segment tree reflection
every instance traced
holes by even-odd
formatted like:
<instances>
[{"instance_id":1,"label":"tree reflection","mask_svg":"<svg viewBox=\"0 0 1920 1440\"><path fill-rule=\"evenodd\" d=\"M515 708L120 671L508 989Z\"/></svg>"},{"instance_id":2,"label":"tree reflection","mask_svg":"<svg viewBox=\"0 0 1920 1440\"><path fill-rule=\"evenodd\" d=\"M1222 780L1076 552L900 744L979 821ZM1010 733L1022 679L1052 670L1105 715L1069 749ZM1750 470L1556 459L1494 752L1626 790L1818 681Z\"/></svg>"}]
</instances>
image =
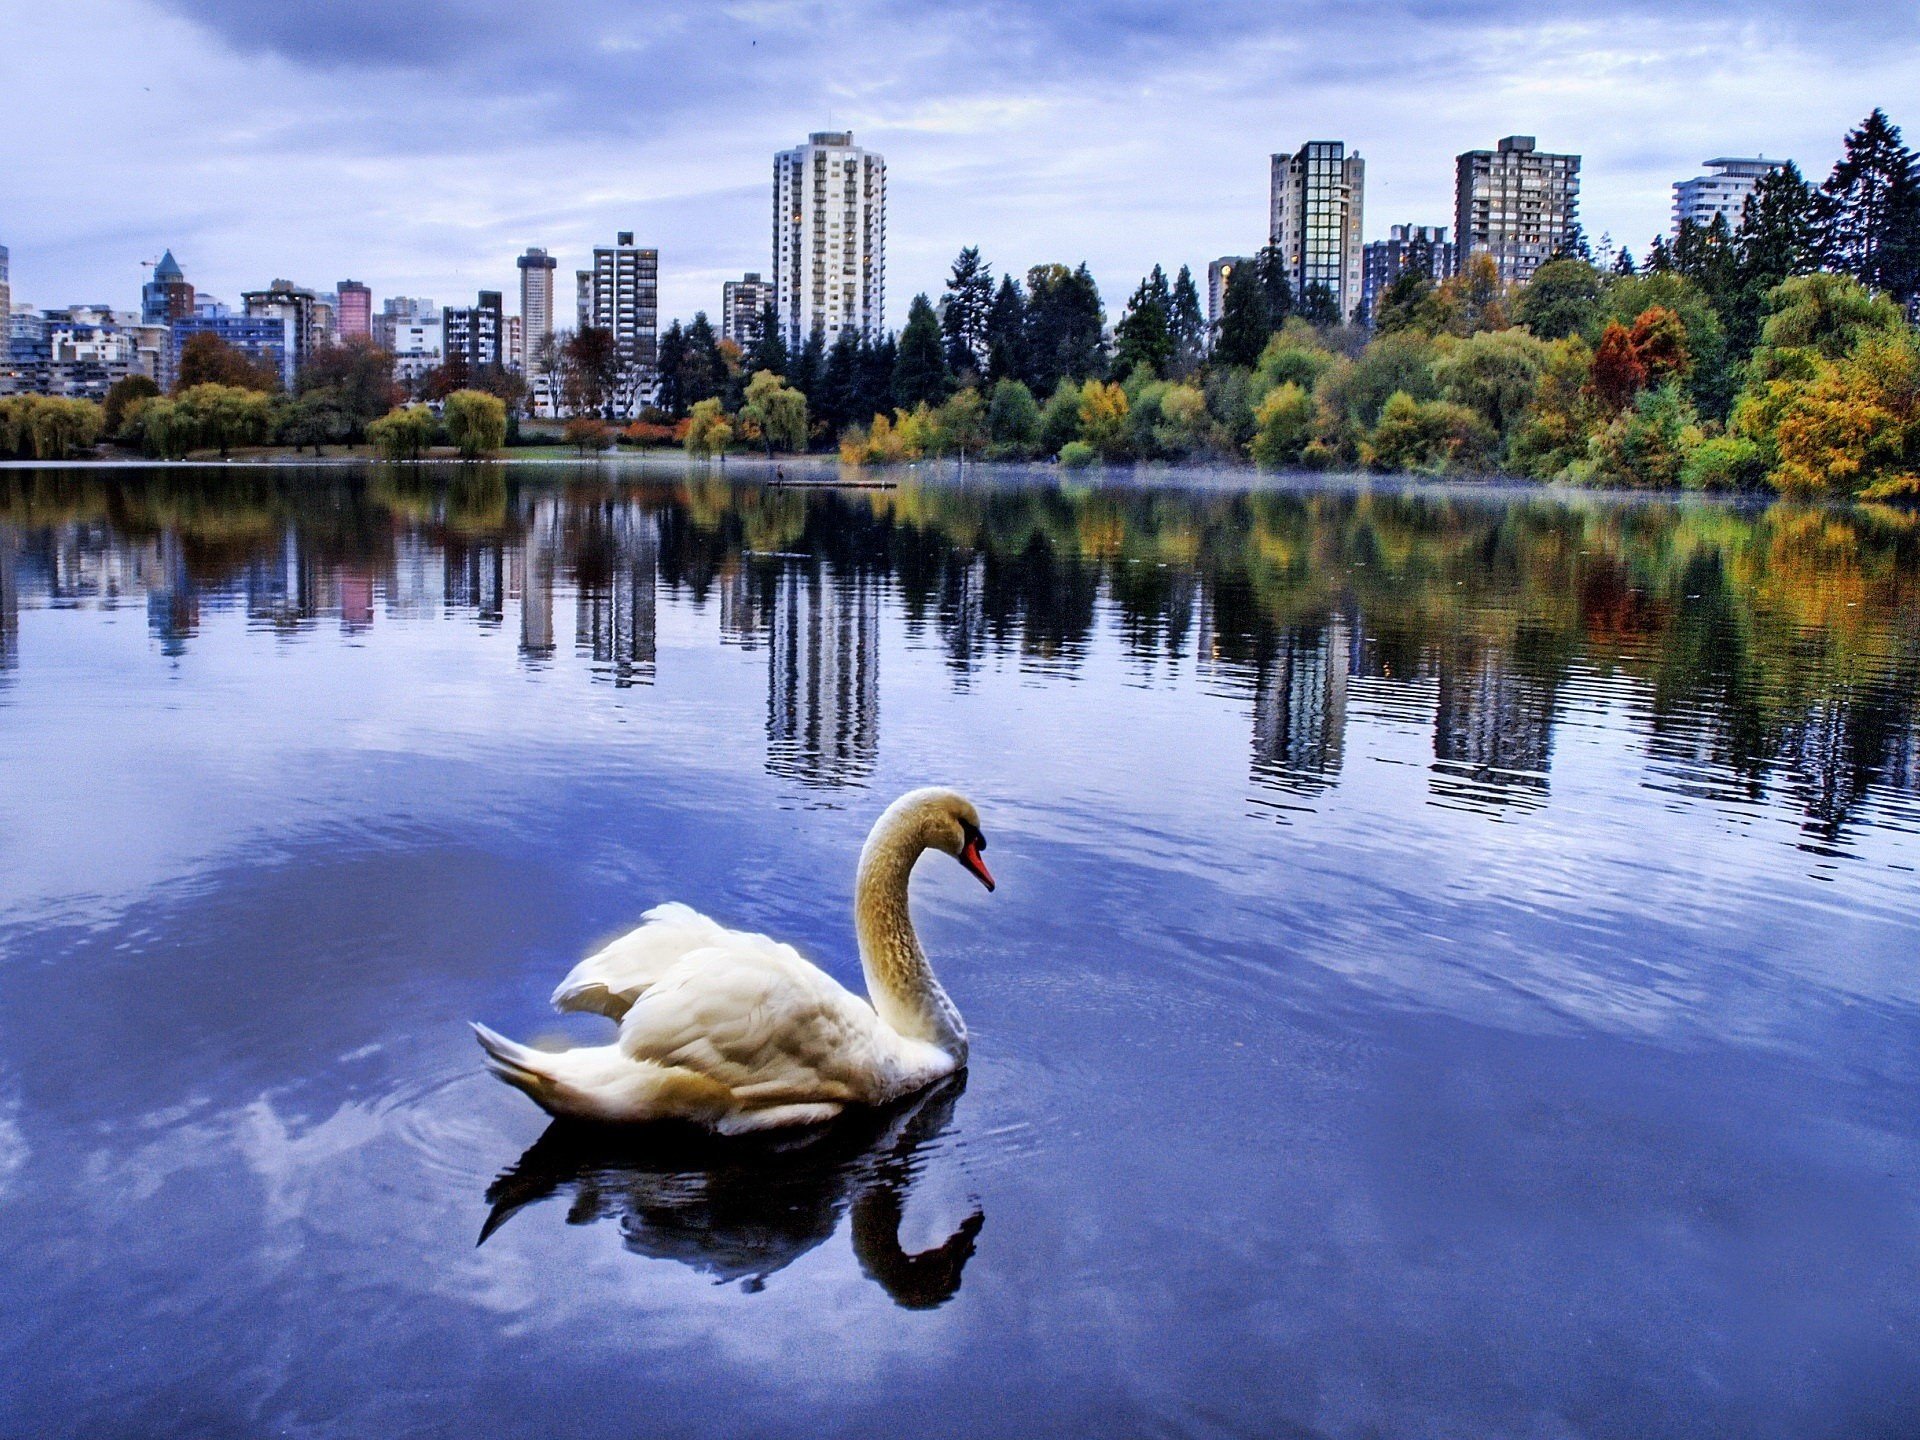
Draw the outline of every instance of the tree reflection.
<instances>
[{"instance_id":1,"label":"tree reflection","mask_svg":"<svg viewBox=\"0 0 1920 1440\"><path fill-rule=\"evenodd\" d=\"M668 1259L751 1290L830 1238L850 1210L852 1247L863 1272L904 1308L935 1308L956 1294L985 1218L977 1206L941 1245L912 1255L901 1247L899 1231L908 1198L924 1167L926 1150L947 1129L965 1082L964 1073L887 1109L852 1112L829 1124L792 1133L724 1140L677 1128L585 1126L557 1120L485 1193L491 1209L479 1236L482 1245L521 1209L564 1192L569 1196L568 1224L617 1223L627 1249L650 1258Z\"/></svg>"},{"instance_id":2,"label":"tree reflection","mask_svg":"<svg viewBox=\"0 0 1920 1440\"><path fill-rule=\"evenodd\" d=\"M1878 791L1915 791L1914 737L1920 712L1920 521L1886 509L1771 508L1385 486L1295 490L909 481L889 492L778 491L707 476L682 481L513 483L499 466L448 481L429 468L269 471L10 472L0 479L0 666L16 663L20 605L112 605L144 595L154 639L166 654L188 653L205 613L240 604L261 628L289 636L329 619L357 631L388 617L457 615L495 626L519 603L520 653L531 667L559 661L555 587L574 590L573 657L615 687L654 678L660 606L681 602L703 613L723 644L767 652L767 767L810 788L863 784L879 762L880 635L897 613L904 643L941 655L954 688L969 690L989 666L1069 676L1110 643L1139 684L1177 683L1188 674L1245 707L1251 782L1299 798L1341 783L1353 692L1424 710L1435 798L1494 810L1546 803L1563 696L1575 672L1627 684L1655 786L1722 800L1783 796L1802 813L1809 845L1835 846Z\"/></svg>"}]
</instances>

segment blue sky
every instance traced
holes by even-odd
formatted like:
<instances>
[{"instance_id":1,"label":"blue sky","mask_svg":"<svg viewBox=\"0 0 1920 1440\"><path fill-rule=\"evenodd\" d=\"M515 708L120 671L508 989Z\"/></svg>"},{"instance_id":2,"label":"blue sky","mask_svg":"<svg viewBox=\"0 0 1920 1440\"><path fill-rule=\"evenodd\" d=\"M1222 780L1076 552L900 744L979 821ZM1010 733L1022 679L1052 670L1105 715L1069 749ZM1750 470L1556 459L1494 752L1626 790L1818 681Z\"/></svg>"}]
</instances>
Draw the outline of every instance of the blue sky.
<instances>
[{"instance_id":1,"label":"blue sky","mask_svg":"<svg viewBox=\"0 0 1920 1440\"><path fill-rule=\"evenodd\" d=\"M664 313L716 310L723 278L768 266L770 155L831 122L889 159L889 323L900 324L913 291L936 287L959 246L977 242L998 271L1054 260L1090 262L1114 315L1143 271L1246 250L1264 238L1268 155L1311 138L1344 138L1368 159L1367 238L1394 222L1451 223L1452 156L1514 132L1584 155L1584 222L1642 248L1666 223L1670 184L1716 154L1782 155L1823 176L1845 130L1876 104L1920 127L1920 34L1913 4L1713 4L1695 0L1397 0L1393 3L1103 0L1099 3L755 0L560 0L0 0L0 242L11 246L17 301L133 303L147 260L171 246L195 284L226 299L280 274L322 289L345 277L447 303L515 285L514 255L534 243L558 255L563 277L621 228L660 248Z\"/></svg>"}]
</instances>

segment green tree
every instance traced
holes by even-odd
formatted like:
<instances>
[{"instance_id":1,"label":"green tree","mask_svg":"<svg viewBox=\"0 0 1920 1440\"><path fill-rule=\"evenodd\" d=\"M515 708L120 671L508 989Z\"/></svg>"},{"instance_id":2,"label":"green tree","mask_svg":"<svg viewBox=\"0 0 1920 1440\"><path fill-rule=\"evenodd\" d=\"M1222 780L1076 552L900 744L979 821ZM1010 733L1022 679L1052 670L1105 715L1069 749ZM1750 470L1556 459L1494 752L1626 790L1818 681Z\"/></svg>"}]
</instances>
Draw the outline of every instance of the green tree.
<instances>
[{"instance_id":1,"label":"green tree","mask_svg":"<svg viewBox=\"0 0 1920 1440\"><path fill-rule=\"evenodd\" d=\"M918 294L909 307L907 323L900 335L892 380L892 398L896 406L907 410L920 403L938 404L947 393L948 383L939 319L925 294Z\"/></svg>"},{"instance_id":2,"label":"green tree","mask_svg":"<svg viewBox=\"0 0 1920 1440\"><path fill-rule=\"evenodd\" d=\"M987 375L996 382L1010 380L1025 381L1030 373L1031 356L1027 333L1027 310L1024 288L1013 276L1004 275L994 296L986 322Z\"/></svg>"},{"instance_id":3,"label":"green tree","mask_svg":"<svg viewBox=\"0 0 1920 1440\"><path fill-rule=\"evenodd\" d=\"M1061 379L1105 378L1106 368L1103 344L1105 317L1097 285L1084 263L1071 270L1059 264L1036 266L1027 273L1028 340L1031 370L1027 381L1037 390L1055 386Z\"/></svg>"},{"instance_id":4,"label":"green tree","mask_svg":"<svg viewBox=\"0 0 1920 1440\"><path fill-rule=\"evenodd\" d=\"M677 399L681 405L689 408L702 400L719 396L725 379L725 371L716 334L704 311L699 311L684 332L684 347L677 363L675 373Z\"/></svg>"},{"instance_id":5,"label":"green tree","mask_svg":"<svg viewBox=\"0 0 1920 1440\"><path fill-rule=\"evenodd\" d=\"M1002 379L994 386L987 412L987 425L990 444L995 458L1026 458L1034 453L1040 439L1041 413L1030 389L1018 379Z\"/></svg>"},{"instance_id":6,"label":"green tree","mask_svg":"<svg viewBox=\"0 0 1920 1440\"><path fill-rule=\"evenodd\" d=\"M1785 280L1818 269L1821 239L1814 192L1791 162L1759 180L1746 205L1734 241L1736 256L1736 284L1722 311L1731 359L1738 362L1749 356L1758 342L1770 292Z\"/></svg>"},{"instance_id":7,"label":"green tree","mask_svg":"<svg viewBox=\"0 0 1920 1440\"><path fill-rule=\"evenodd\" d=\"M391 411L401 401L401 391L394 379L394 356L367 338L352 338L343 343L316 349L296 379L295 394L304 398L325 392L331 400L331 409L348 417L348 439L364 430L365 425ZM323 413L327 405L308 406L308 413Z\"/></svg>"},{"instance_id":8,"label":"green tree","mask_svg":"<svg viewBox=\"0 0 1920 1440\"><path fill-rule=\"evenodd\" d=\"M476 390L462 390L448 397L443 406L443 419L449 439L462 458L470 460L498 450L505 444L507 429L506 405L499 398Z\"/></svg>"},{"instance_id":9,"label":"green tree","mask_svg":"<svg viewBox=\"0 0 1920 1440\"><path fill-rule=\"evenodd\" d=\"M1278 245L1269 244L1258 251L1254 257L1253 270L1261 286L1269 329L1278 329L1295 309L1300 297L1295 295L1289 277L1286 258Z\"/></svg>"},{"instance_id":10,"label":"green tree","mask_svg":"<svg viewBox=\"0 0 1920 1440\"><path fill-rule=\"evenodd\" d=\"M237 445L259 444L264 442L271 417L271 406L267 395L259 391L213 383L205 383L177 393L175 399L191 420L199 444L214 446L224 458Z\"/></svg>"},{"instance_id":11,"label":"green tree","mask_svg":"<svg viewBox=\"0 0 1920 1440\"><path fill-rule=\"evenodd\" d=\"M1591 438L1590 452L1594 467L1594 477L1602 482L1642 488L1677 489L1689 456L1705 439L1696 413L1681 384L1671 382L1640 391L1631 405Z\"/></svg>"},{"instance_id":12,"label":"green tree","mask_svg":"<svg viewBox=\"0 0 1920 1440\"><path fill-rule=\"evenodd\" d=\"M310 446L317 457L323 454L325 444L345 444L364 428L363 422L345 407L339 391L330 386L289 397L280 402L272 423L279 443L292 446L296 451Z\"/></svg>"},{"instance_id":13,"label":"green tree","mask_svg":"<svg viewBox=\"0 0 1920 1440\"><path fill-rule=\"evenodd\" d=\"M1319 329L1331 328L1342 323L1344 318L1341 314L1332 290L1323 283L1316 282L1307 286L1300 298L1296 313L1310 324Z\"/></svg>"},{"instance_id":14,"label":"green tree","mask_svg":"<svg viewBox=\"0 0 1920 1440\"><path fill-rule=\"evenodd\" d=\"M1275 469L1299 463L1312 433L1315 409L1309 392L1293 381L1287 381L1269 392L1256 408L1254 414L1254 434L1250 447L1251 456L1261 468Z\"/></svg>"},{"instance_id":15,"label":"green tree","mask_svg":"<svg viewBox=\"0 0 1920 1440\"><path fill-rule=\"evenodd\" d=\"M1193 375L1204 361L1207 347L1207 326L1196 284L1189 267L1183 264L1178 272L1171 291L1168 324L1170 338L1172 342L1171 373L1183 377Z\"/></svg>"},{"instance_id":16,"label":"green tree","mask_svg":"<svg viewBox=\"0 0 1920 1440\"><path fill-rule=\"evenodd\" d=\"M789 387L783 379L769 370L756 373L745 387L745 403L740 413L741 419L759 428L769 458L776 449L791 452L802 452L807 448L808 426L807 396Z\"/></svg>"},{"instance_id":17,"label":"green tree","mask_svg":"<svg viewBox=\"0 0 1920 1440\"><path fill-rule=\"evenodd\" d=\"M1870 335L1898 333L1905 325L1900 309L1885 297L1872 294L1851 276L1818 273L1790 278L1769 293L1767 314L1752 361L1753 376L1764 381L1804 370L1807 355L1830 361L1842 360Z\"/></svg>"},{"instance_id":18,"label":"green tree","mask_svg":"<svg viewBox=\"0 0 1920 1440\"><path fill-rule=\"evenodd\" d=\"M1374 321L1376 332L1383 334L1406 332L1432 334L1437 325L1433 315L1434 280L1423 270L1411 267L1402 271L1392 282L1377 303Z\"/></svg>"},{"instance_id":19,"label":"green tree","mask_svg":"<svg viewBox=\"0 0 1920 1440\"><path fill-rule=\"evenodd\" d=\"M1436 473L1479 469L1488 463L1498 443L1490 427L1472 408L1449 401L1417 401L1403 392L1390 397L1363 448L1363 458L1370 468L1387 471Z\"/></svg>"},{"instance_id":20,"label":"green tree","mask_svg":"<svg viewBox=\"0 0 1920 1440\"><path fill-rule=\"evenodd\" d=\"M1171 294L1163 269L1157 263L1130 298L1127 309L1116 327L1116 368L1121 375L1131 373L1136 367L1143 366L1154 375L1162 374L1173 359L1175 348L1170 322Z\"/></svg>"},{"instance_id":21,"label":"green tree","mask_svg":"<svg viewBox=\"0 0 1920 1440\"><path fill-rule=\"evenodd\" d=\"M690 410L685 446L689 455L702 458L723 454L733 440L733 427L717 397L708 397L695 402Z\"/></svg>"},{"instance_id":22,"label":"green tree","mask_svg":"<svg viewBox=\"0 0 1920 1440\"><path fill-rule=\"evenodd\" d=\"M1220 331L1215 343L1214 358L1217 364L1250 368L1256 364L1272 330L1265 292L1257 275L1248 273L1250 268L1242 264L1230 274L1222 304Z\"/></svg>"},{"instance_id":23,"label":"green tree","mask_svg":"<svg viewBox=\"0 0 1920 1440\"><path fill-rule=\"evenodd\" d=\"M367 428L368 439L389 461L409 461L421 459L431 446L438 425L430 409L424 405L395 407L385 416L370 423Z\"/></svg>"},{"instance_id":24,"label":"green tree","mask_svg":"<svg viewBox=\"0 0 1920 1440\"><path fill-rule=\"evenodd\" d=\"M1362 430L1374 427L1387 400L1400 391L1417 400L1431 400L1440 393L1432 371L1437 352L1432 341L1419 333L1396 331L1383 333L1369 343L1341 378L1335 399L1343 413Z\"/></svg>"},{"instance_id":25,"label":"green tree","mask_svg":"<svg viewBox=\"0 0 1920 1440\"><path fill-rule=\"evenodd\" d=\"M1519 293L1516 306L1517 319L1541 340L1554 340L1577 334L1588 334L1597 326L1602 312L1600 278L1591 265L1578 259L1556 259L1543 264Z\"/></svg>"},{"instance_id":26,"label":"green tree","mask_svg":"<svg viewBox=\"0 0 1920 1440\"><path fill-rule=\"evenodd\" d=\"M946 366L955 376L986 374L988 363L988 337L989 321L995 297L991 267L982 261L978 247L965 247L958 253L945 286L945 302L940 318L944 341Z\"/></svg>"},{"instance_id":27,"label":"green tree","mask_svg":"<svg viewBox=\"0 0 1920 1440\"><path fill-rule=\"evenodd\" d=\"M1057 455L1068 442L1081 439L1080 386L1071 380L1062 380L1041 409L1040 442L1043 454Z\"/></svg>"},{"instance_id":28,"label":"green tree","mask_svg":"<svg viewBox=\"0 0 1920 1440\"><path fill-rule=\"evenodd\" d=\"M115 381L108 391L104 402L102 419L105 434L114 438L120 438L139 402L160 396L160 387L149 377L143 374L134 374Z\"/></svg>"},{"instance_id":29,"label":"green tree","mask_svg":"<svg viewBox=\"0 0 1920 1440\"><path fill-rule=\"evenodd\" d=\"M1435 362L1432 370L1442 399L1466 406L1483 419L1495 435L1504 441L1532 405L1550 353L1549 343L1522 330L1479 333L1450 345Z\"/></svg>"},{"instance_id":30,"label":"green tree","mask_svg":"<svg viewBox=\"0 0 1920 1440\"><path fill-rule=\"evenodd\" d=\"M944 453L957 453L964 460L983 451L990 442L986 403L976 388L967 385L947 399L933 415L933 424L938 448Z\"/></svg>"},{"instance_id":31,"label":"green tree","mask_svg":"<svg viewBox=\"0 0 1920 1440\"><path fill-rule=\"evenodd\" d=\"M750 375L765 371L787 378L790 359L784 336L784 329L777 308L770 302L761 310L755 342L745 357L745 365Z\"/></svg>"},{"instance_id":32,"label":"green tree","mask_svg":"<svg viewBox=\"0 0 1920 1440\"><path fill-rule=\"evenodd\" d=\"M1914 156L1904 145L1899 130L1878 107L1845 140L1845 153L1820 191L1824 260L1829 267L1848 273L1868 288L1884 290L1906 299L1911 294L1910 277L1902 272L1908 257L1904 224L1911 216L1917 184Z\"/></svg>"}]
</instances>

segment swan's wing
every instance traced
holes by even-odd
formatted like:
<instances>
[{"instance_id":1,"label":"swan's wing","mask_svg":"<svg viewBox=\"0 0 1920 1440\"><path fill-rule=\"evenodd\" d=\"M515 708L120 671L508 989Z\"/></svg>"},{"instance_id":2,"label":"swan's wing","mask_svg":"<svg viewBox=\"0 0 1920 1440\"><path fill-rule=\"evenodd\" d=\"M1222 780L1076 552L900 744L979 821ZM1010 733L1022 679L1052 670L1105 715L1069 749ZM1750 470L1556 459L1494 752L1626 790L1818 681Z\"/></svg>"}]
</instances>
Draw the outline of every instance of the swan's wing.
<instances>
[{"instance_id":1,"label":"swan's wing","mask_svg":"<svg viewBox=\"0 0 1920 1440\"><path fill-rule=\"evenodd\" d=\"M752 1107L868 1099L896 1064L894 1037L883 1032L871 1007L787 946L760 936L730 932L727 943L691 952L659 978L629 1009L621 1025L619 1046L630 1058L691 1070L727 1086L741 1105Z\"/></svg>"},{"instance_id":2,"label":"swan's wing","mask_svg":"<svg viewBox=\"0 0 1920 1440\"><path fill-rule=\"evenodd\" d=\"M695 950L727 945L736 938L761 939L731 931L682 903L666 903L646 912L641 925L577 964L555 990L551 1002L557 1010L602 1014L618 1022L637 998L663 974Z\"/></svg>"}]
</instances>

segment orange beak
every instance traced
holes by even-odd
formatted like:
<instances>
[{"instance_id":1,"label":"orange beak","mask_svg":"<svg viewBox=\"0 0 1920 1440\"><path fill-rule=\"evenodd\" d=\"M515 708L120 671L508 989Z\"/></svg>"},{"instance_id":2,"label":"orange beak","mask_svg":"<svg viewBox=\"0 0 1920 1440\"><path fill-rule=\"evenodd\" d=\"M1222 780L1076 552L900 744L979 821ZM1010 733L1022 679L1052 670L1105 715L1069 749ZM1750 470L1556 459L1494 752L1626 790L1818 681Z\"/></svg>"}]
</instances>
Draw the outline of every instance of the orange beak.
<instances>
[{"instance_id":1,"label":"orange beak","mask_svg":"<svg viewBox=\"0 0 1920 1440\"><path fill-rule=\"evenodd\" d=\"M991 893L995 888L995 882L982 857L978 840L969 839L958 858L963 866L977 877Z\"/></svg>"}]
</instances>

